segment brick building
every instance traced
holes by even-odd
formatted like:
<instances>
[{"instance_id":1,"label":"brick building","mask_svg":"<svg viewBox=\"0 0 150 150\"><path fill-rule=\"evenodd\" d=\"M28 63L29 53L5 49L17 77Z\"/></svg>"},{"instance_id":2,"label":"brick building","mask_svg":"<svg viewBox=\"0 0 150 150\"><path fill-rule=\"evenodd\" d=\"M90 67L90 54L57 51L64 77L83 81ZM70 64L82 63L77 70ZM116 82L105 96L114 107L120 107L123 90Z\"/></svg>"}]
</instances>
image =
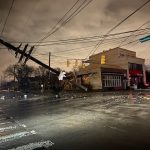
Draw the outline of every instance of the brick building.
<instances>
[{"instance_id":1,"label":"brick building","mask_svg":"<svg viewBox=\"0 0 150 150\"><path fill-rule=\"evenodd\" d=\"M116 48L112 49L90 56L88 61L85 62L90 64L84 68L80 68L78 72L77 73L78 78L82 84L91 87L91 88L96 90L101 89L107 90L112 89L125 89L130 86L132 87L133 86L138 88L142 88L146 82L145 71L145 59L140 58L136 57L136 52L120 48Z\"/></svg>"}]
</instances>

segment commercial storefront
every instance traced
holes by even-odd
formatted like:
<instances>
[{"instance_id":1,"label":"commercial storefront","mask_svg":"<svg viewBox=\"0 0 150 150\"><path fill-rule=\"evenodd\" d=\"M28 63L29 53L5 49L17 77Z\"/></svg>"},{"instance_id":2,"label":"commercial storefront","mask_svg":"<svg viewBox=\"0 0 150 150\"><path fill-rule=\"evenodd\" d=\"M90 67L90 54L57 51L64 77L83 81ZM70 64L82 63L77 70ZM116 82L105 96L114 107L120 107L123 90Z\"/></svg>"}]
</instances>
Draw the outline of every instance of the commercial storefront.
<instances>
[{"instance_id":1,"label":"commercial storefront","mask_svg":"<svg viewBox=\"0 0 150 150\"><path fill-rule=\"evenodd\" d=\"M105 68L101 68L101 75L102 85L102 89L108 90L115 89L125 89L127 86L126 78L127 72L126 70L120 69Z\"/></svg>"},{"instance_id":2,"label":"commercial storefront","mask_svg":"<svg viewBox=\"0 0 150 150\"><path fill-rule=\"evenodd\" d=\"M144 66L145 61L144 59L136 57L136 53L135 52L120 48L115 48L105 51L104 51L95 55L90 56L88 61L86 62L90 63L84 68L81 68L78 72L78 78L80 78L82 83L83 84L88 86L92 89L94 89L98 90L99 89L106 90L117 89L115 90L122 89L126 89L129 87L134 87L141 88L146 84L145 73L145 64ZM100 61L102 57L103 61Z\"/></svg>"},{"instance_id":3,"label":"commercial storefront","mask_svg":"<svg viewBox=\"0 0 150 150\"><path fill-rule=\"evenodd\" d=\"M136 86L138 87L136 88L142 88L144 85L144 77L142 64L129 63L129 73L130 85L131 87L135 85Z\"/></svg>"}]
</instances>

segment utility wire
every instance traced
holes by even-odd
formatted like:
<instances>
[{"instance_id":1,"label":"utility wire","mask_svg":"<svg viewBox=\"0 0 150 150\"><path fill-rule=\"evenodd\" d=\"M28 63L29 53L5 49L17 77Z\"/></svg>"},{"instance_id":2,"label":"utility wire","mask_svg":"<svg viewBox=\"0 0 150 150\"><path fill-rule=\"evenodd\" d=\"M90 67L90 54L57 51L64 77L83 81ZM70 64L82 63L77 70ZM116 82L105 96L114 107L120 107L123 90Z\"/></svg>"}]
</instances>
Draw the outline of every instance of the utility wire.
<instances>
[{"instance_id":1,"label":"utility wire","mask_svg":"<svg viewBox=\"0 0 150 150\"><path fill-rule=\"evenodd\" d=\"M137 38L136 40L129 42L123 45L124 46L129 45L133 43L138 42ZM61 55L62 56L54 55L58 57L64 57ZM148 34L150 33L146 33L144 34ZM135 35L138 36L140 35ZM105 44L107 43L102 43ZM143 35L142 33L141 35ZM118 42L116 44L119 42L115 41ZM85 51L85 50L84 49L84 51ZM80 52L81 54L81 51Z\"/></svg>"},{"instance_id":2,"label":"utility wire","mask_svg":"<svg viewBox=\"0 0 150 150\"><path fill-rule=\"evenodd\" d=\"M150 2L150 0L147 1L139 7L129 15L127 17L122 20L116 25L108 31L106 35L110 33L124 22L133 15L141 9ZM100 43L99 41L97 44L94 48L92 51L91 49L91 51L86 58L87 59L91 54L95 54L94 53L97 49L103 42L106 38L105 36L102 41L101 39Z\"/></svg>"},{"instance_id":3,"label":"utility wire","mask_svg":"<svg viewBox=\"0 0 150 150\"><path fill-rule=\"evenodd\" d=\"M81 9L76 10L74 14L73 14L63 23L61 27L68 23L71 19L80 13L83 9L89 5L89 3L90 3L94 0L90 0L90 1L86 3L83 7L81 5ZM79 6L79 8L80 8L80 7ZM78 12L78 10L79 10L79 11Z\"/></svg>"},{"instance_id":4,"label":"utility wire","mask_svg":"<svg viewBox=\"0 0 150 150\"><path fill-rule=\"evenodd\" d=\"M61 28L62 25L62 23L65 23L63 22L61 23L59 27L56 26L56 29L54 31L51 32L51 31L47 33L42 39L37 42L44 40ZM79 0L77 0L77 2L72 6L71 9L66 13L66 15L64 15L64 18L77 4L79 2ZM84 0L83 3L80 6L77 7L77 9L75 10L72 14L74 14L76 12L76 10L79 10L79 8L83 5L84 5L85 2L87 2L88 0ZM39 44L38 45L34 45L34 46L38 46ZM66 21L68 18L65 20ZM61 20L63 20L62 18ZM68 22L68 21L64 25ZM92 1L92 0L91 1ZM70 21L70 20L69 21ZM61 22L61 21L60 21Z\"/></svg>"},{"instance_id":5,"label":"utility wire","mask_svg":"<svg viewBox=\"0 0 150 150\"><path fill-rule=\"evenodd\" d=\"M129 47L130 48L131 48L136 45L139 44L139 39L138 39L131 41L121 46L122 47L124 47L125 46L133 43L134 44ZM146 33L149 35L150 33Z\"/></svg>"},{"instance_id":6,"label":"utility wire","mask_svg":"<svg viewBox=\"0 0 150 150\"><path fill-rule=\"evenodd\" d=\"M12 9L14 2L14 0L12 0L12 2L7 15L6 19L4 23L4 25L1 32L0 36L2 36L3 33L5 29L8 19Z\"/></svg>"},{"instance_id":7,"label":"utility wire","mask_svg":"<svg viewBox=\"0 0 150 150\"><path fill-rule=\"evenodd\" d=\"M77 4L80 0L77 0L73 5L64 15L51 29L46 35L37 42L38 43L44 40L48 34L50 34L55 28L56 30L57 25L62 21L63 21L63 20L67 15Z\"/></svg>"},{"instance_id":8,"label":"utility wire","mask_svg":"<svg viewBox=\"0 0 150 150\"><path fill-rule=\"evenodd\" d=\"M105 45L110 43L113 44L114 43L115 44L116 43L117 45L118 41L118 40L122 40L123 39L132 36L130 35L127 36L114 38L113 38L108 39L104 40L108 42L101 43ZM95 46L96 45L91 45L87 46L76 48L66 50L55 52L55 55L57 53L61 54L59 53L66 53L67 51L67 54L70 50L72 52L73 51L77 51L82 49L86 50L84 49L87 48ZM149 34L149 32L143 32L145 33L141 32L143 33L139 33L133 36L139 36L147 34ZM46 53L41 53L41 55L45 54ZM47 56L47 53L46 54Z\"/></svg>"},{"instance_id":9,"label":"utility wire","mask_svg":"<svg viewBox=\"0 0 150 150\"><path fill-rule=\"evenodd\" d=\"M72 52L77 51L78 51L82 49L89 48L94 46L96 45L89 45L91 46L80 47L66 50L55 52L55 54L60 53L58 54L63 53L65 53L68 52L66 53L70 52L74 51Z\"/></svg>"},{"instance_id":10,"label":"utility wire","mask_svg":"<svg viewBox=\"0 0 150 150\"><path fill-rule=\"evenodd\" d=\"M56 24L42 39L39 41L43 41L44 40L53 34L57 31L69 21L71 20L70 17L78 10L88 1L86 0L84 0L80 6L68 17L70 18L68 18L64 21L63 22L64 19L68 14L77 4L79 1L80 0L77 0L75 4L71 7L71 9L69 9L69 10ZM60 26L57 25L60 24Z\"/></svg>"},{"instance_id":11,"label":"utility wire","mask_svg":"<svg viewBox=\"0 0 150 150\"><path fill-rule=\"evenodd\" d=\"M108 36L106 37L121 36L123 34L135 33L136 32L145 31L150 30L150 28L144 28L137 30L133 30L122 32L120 32L112 34L98 36L98 35L86 37L74 38L65 39L55 40L47 41L43 42L39 42L39 44L46 44L57 43L55 44L63 42L65 42L63 43L67 42L65 43L70 42L82 41L86 40L84 41L92 40L96 40L100 38L101 37L103 37ZM33 44L37 42L27 41L10 41L10 43L18 44L19 43L28 43Z\"/></svg>"},{"instance_id":12,"label":"utility wire","mask_svg":"<svg viewBox=\"0 0 150 150\"><path fill-rule=\"evenodd\" d=\"M104 39L98 40L100 39L91 39L87 40L81 40L77 41L79 40L75 41L71 41L57 42L44 44L38 45L38 47L45 46L61 45L72 44L87 43L92 43L90 42L94 43L98 41L102 41ZM138 34L133 35L129 35L122 37L111 38L107 39L109 38L105 39L108 40L106 41L119 39L124 38L122 39L127 38L134 36L145 34L143 32L142 34L140 33Z\"/></svg>"},{"instance_id":13,"label":"utility wire","mask_svg":"<svg viewBox=\"0 0 150 150\"><path fill-rule=\"evenodd\" d=\"M50 33L45 39L47 38L56 32L55 32L58 31L59 29L62 28L63 26L66 25L69 21L71 21L72 18L74 18L76 15L78 15L85 7L87 7L88 4L91 3L93 0L90 0L88 3L87 0L84 0L84 2L77 8L77 10L68 18L63 22L59 28L56 28L57 29ZM87 2L87 3L86 2ZM85 5L84 4L85 4ZM84 5L84 6L83 5ZM82 6L83 6L83 7ZM79 11L78 11L79 10ZM76 13L77 12L77 13Z\"/></svg>"},{"instance_id":14,"label":"utility wire","mask_svg":"<svg viewBox=\"0 0 150 150\"><path fill-rule=\"evenodd\" d=\"M129 48L131 48L136 45L139 44L139 38L138 41L130 46ZM146 33L149 35L150 33Z\"/></svg>"},{"instance_id":15,"label":"utility wire","mask_svg":"<svg viewBox=\"0 0 150 150\"><path fill-rule=\"evenodd\" d=\"M149 24L150 22L150 20L144 23L140 26L138 27L136 31L138 30L147 24ZM128 37L122 41L119 45L118 47L121 47L123 43L129 39L131 37ZM134 33L131 33L131 35L134 35Z\"/></svg>"},{"instance_id":16,"label":"utility wire","mask_svg":"<svg viewBox=\"0 0 150 150\"><path fill-rule=\"evenodd\" d=\"M78 42L87 41L89 42L91 40L92 41L96 40L100 38L100 36L94 36L92 37L87 37L83 38L71 39L64 40L50 41L45 43L49 43L47 44L51 45L55 44L54 45L56 44L67 43L72 43L78 41L76 42L80 41ZM121 32L123 33L119 33L107 35L107 38L108 37L117 35L121 34L125 34L128 32ZM150 29L150 28L146 28L146 29L137 30L133 31L135 30L131 31L131 33L139 31L144 31ZM106 36L106 35L103 35L103 37ZM37 46L41 46L43 45L39 45Z\"/></svg>"},{"instance_id":17,"label":"utility wire","mask_svg":"<svg viewBox=\"0 0 150 150\"><path fill-rule=\"evenodd\" d=\"M87 50L86 51L90 49L84 49L83 48L91 47L94 46L93 44L92 46L82 47L74 49L70 49L70 52L71 52L73 55L75 51L79 51L80 49L80 54L82 52L86 52L84 51ZM120 39L125 38L127 37L120 37L122 38L117 38L117 42L115 39L115 41L113 40L112 42L112 40L109 42L102 43L106 45L110 43L113 44L118 44L118 40L122 40ZM48 55L47 51L46 53L37 53L35 54L40 55L47 56ZM126 45L122 45L124 46L137 42L137 40L131 42L124 44ZM70 53L67 51L69 51L69 50L66 51L67 50L58 52L54 53L56 54L57 53L61 54L63 52L64 53L65 52ZM55 57L61 57L65 58L65 56L55 55ZM141 33L139 34L134 36L144 35L142 34L144 33ZM148 34L149 33L145 33L144 34ZM82 48L83 50L81 51ZM77 52L76 53L77 55Z\"/></svg>"},{"instance_id":18,"label":"utility wire","mask_svg":"<svg viewBox=\"0 0 150 150\"><path fill-rule=\"evenodd\" d=\"M138 30L147 24L148 24L150 23L150 20L146 22L136 29ZM131 48L136 45L139 44L139 38L136 43L134 41L134 45L133 43L129 48ZM127 40L126 38L124 42L123 40L120 45L119 46L119 47L123 47L125 45L121 45L130 38L127 38ZM134 39L136 37L133 32L131 35L135 36ZM150 26L150 25L148 25L146 28ZM145 33L148 34L149 36L149 33ZM133 38L132 37L132 39L133 39Z\"/></svg>"},{"instance_id":19,"label":"utility wire","mask_svg":"<svg viewBox=\"0 0 150 150\"><path fill-rule=\"evenodd\" d=\"M73 41L79 40L83 40L96 39L101 37L101 36L91 36L89 37L72 38L70 39L58 40L51 41L39 42L41 43L45 43L58 42ZM107 37L119 35L131 33L137 32L138 31L149 30L150 28L144 28L142 29L136 30L132 30L123 32L115 33L114 34L102 35L102 38L103 37L107 36ZM36 43L34 42L29 42L32 43ZM28 42L27 42L25 43L30 43ZM20 43L19 41L18 43Z\"/></svg>"}]
</instances>

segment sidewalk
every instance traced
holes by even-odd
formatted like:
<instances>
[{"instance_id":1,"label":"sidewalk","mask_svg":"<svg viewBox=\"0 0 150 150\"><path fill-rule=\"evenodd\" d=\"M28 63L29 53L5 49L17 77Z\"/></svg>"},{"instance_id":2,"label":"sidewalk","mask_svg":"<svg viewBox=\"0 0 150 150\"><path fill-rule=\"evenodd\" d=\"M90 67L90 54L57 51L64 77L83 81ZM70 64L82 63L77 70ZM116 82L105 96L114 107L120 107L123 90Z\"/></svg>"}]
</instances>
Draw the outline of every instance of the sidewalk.
<instances>
[{"instance_id":1,"label":"sidewalk","mask_svg":"<svg viewBox=\"0 0 150 150\"><path fill-rule=\"evenodd\" d=\"M66 92L62 92L60 93L60 97L56 97L56 95L49 91L50 92L44 92L43 94L39 93L25 93L17 91L18 92L10 91L0 91L0 101L7 101L5 100L12 101L43 101L50 100L51 102L64 101L70 100L83 98L84 99L88 97L92 97L103 96L121 96L127 96L132 93L133 95L137 95L138 94L143 95L143 97L150 97L150 89L138 89L136 90L118 91L104 91L106 92L99 91L93 92L95 91L89 92L74 91ZM3 97L4 95L4 99L2 99Z\"/></svg>"}]
</instances>

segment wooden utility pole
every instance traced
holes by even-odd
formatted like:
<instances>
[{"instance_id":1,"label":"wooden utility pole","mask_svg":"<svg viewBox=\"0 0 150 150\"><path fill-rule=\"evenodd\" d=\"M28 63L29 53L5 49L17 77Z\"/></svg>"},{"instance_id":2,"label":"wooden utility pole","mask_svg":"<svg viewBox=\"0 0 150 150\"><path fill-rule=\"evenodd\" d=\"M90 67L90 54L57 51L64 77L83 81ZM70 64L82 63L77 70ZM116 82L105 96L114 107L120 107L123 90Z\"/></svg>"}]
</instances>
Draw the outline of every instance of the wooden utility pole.
<instances>
[{"instance_id":1,"label":"wooden utility pole","mask_svg":"<svg viewBox=\"0 0 150 150\"><path fill-rule=\"evenodd\" d=\"M51 52L49 52L49 69L51 67ZM51 83L51 71L49 70L49 87Z\"/></svg>"},{"instance_id":2,"label":"wooden utility pole","mask_svg":"<svg viewBox=\"0 0 150 150\"><path fill-rule=\"evenodd\" d=\"M18 48L14 46L9 43L4 41L1 39L0 38L0 42L1 44L6 46L7 48L12 50L20 54L29 59L38 64L47 69L52 71L53 72L57 75L61 74L60 73L60 72L50 67L39 60L29 54L25 52L24 52Z\"/></svg>"},{"instance_id":3,"label":"wooden utility pole","mask_svg":"<svg viewBox=\"0 0 150 150\"><path fill-rule=\"evenodd\" d=\"M49 67L51 67L51 52L49 52ZM50 69L49 72L50 74Z\"/></svg>"},{"instance_id":4,"label":"wooden utility pole","mask_svg":"<svg viewBox=\"0 0 150 150\"><path fill-rule=\"evenodd\" d=\"M4 45L5 46L9 49L13 50L16 54L17 56L17 54L21 54L20 61L21 61L24 56L26 58L24 63L26 63L28 59L29 59L38 64L54 73L55 73L56 76L59 76L60 75L60 71L56 70L57 69L52 68L39 60L32 56L31 57L31 53L34 47L31 47L31 48L27 54L26 49L27 46L26 45L23 51L19 49L21 48L17 47L16 47L9 43L4 41L1 39L0 40L0 44ZM72 83L81 88L85 90L86 92L87 90L87 88L77 83L72 82ZM66 75L66 79L70 79L70 76L68 75ZM49 64L50 66L50 63Z\"/></svg>"},{"instance_id":5,"label":"wooden utility pole","mask_svg":"<svg viewBox=\"0 0 150 150\"><path fill-rule=\"evenodd\" d=\"M15 65L13 69L14 69L14 83L15 81L15 68L16 70Z\"/></svg>"},{"instance_id":6,"label":"wooden utility pole","mask_svg":"<svg viewBox=\"0 0 150 150\"><path fill-rule=\"evenodd\" d=\"M1 90L2 81L1 76L0 79L0 88Z\"/></svg>"}]
</instances>

